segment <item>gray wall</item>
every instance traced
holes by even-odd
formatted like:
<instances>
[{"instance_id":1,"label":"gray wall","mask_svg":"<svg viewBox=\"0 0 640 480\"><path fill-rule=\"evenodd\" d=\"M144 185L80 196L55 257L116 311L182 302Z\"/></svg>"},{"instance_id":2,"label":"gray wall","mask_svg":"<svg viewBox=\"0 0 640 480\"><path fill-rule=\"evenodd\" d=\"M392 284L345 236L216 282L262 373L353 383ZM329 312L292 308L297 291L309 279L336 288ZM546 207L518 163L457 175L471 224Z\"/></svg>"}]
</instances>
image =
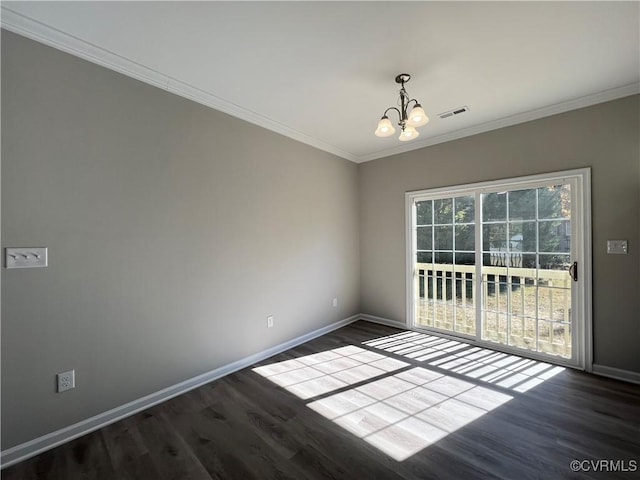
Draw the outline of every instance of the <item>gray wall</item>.
<instances>
[{"instance_id":1,"label":"gray wall","mask_svg":"<svg viewBox=\"0 0 640 480\"><path fill-rule=\"evenodd\" d=\"M23 38L2 31L2 246L48 246L51 264L47 269L2 270L2 446L3 450L360 312L405 321L404 237L404 195L406 191L590 166L593 170L595 362L640 373L640 279L640 203L639 100L636 96L356 166L349 162ZM77 389L61 394L54 393L55 372L76 368ZM629 256L606 256L606 238L630 240ZM276 327L266 330L266 314L275 314ZM337 295L339 307L330 306Z\"/></svg>"},{"instance_id":2,"label":"gray wall","mask_svg":"<svg viewBox=\"0 0 640 480\"><path fill-rule=\"evenodd\" d=\"M2 449L10 447L273 346L359 312L359 254L356 165L310 147L13 34L2 31L2 246L48 246L51 264L47 269L2 270ZM54 393L55 373L76 368L77 389L59 394ZM266 329L266 315L275 314L275 328ZM339 307L332 307L332 298L339 297Z\"/></svg>"},{"instance_id":3,"label":"gray wall","mask_svg":"<svg viewBox=\"0 0 640 480\"><path fill-rule=\"evenodd\" d=\"M363 312L398 321L405 322L405 248L404 193L409 191L585 167L592 167L593 262L593 308L594 362L606 366L640 372L640 140L640 104L638 95L554 116L359 165L361 241L361 303ZM606 239L628 239L630 253L626 256L606 254Z\"/></svg>"}]
</instances>

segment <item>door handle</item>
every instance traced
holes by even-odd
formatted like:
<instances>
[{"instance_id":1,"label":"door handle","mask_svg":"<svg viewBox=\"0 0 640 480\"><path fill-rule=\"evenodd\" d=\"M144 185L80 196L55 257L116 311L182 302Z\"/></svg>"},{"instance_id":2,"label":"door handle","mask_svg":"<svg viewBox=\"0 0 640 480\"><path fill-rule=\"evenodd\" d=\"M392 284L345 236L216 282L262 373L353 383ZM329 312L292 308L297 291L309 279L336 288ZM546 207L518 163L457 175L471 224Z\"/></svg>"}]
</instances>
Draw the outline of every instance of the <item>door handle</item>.
<instances>
[{"instance_id":1,"label":"door handle","mask_svg":"<svg viewBox=\"0 0 640 480\"><path fill-rule=\"evenodd\" d=\"M568 271L573 281L577 282L578 280L578 262L573 262L573 264L569 267Z\"/></svg>"}]
</instances>

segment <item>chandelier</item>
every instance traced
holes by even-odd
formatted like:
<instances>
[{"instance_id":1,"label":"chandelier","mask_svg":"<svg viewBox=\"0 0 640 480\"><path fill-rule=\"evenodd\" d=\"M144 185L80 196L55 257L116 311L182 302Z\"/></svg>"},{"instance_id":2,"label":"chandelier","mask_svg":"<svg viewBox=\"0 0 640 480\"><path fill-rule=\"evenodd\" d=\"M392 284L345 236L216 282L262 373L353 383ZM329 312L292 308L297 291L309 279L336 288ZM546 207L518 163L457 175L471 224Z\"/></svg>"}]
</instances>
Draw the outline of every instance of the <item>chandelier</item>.
<instances>
[{"instance_id":1,"label":"chandelier","mask_svg":"<svg viewBox=\"0 0 640 480\"><path fill-rule=\"evenodd\" d=\"M408 141L416 138L420 135L416 128L427 124L429 120L423 109L416 99L411 99L405 89L405 85L411 78L410 74L402 73L395 76L395 82L402 86L399 92L400 97L398 103L399 109L395 107L390 107L386 109L378 124L375 135L379 137L387 137L395 134L395 129L387 115L390 110L395 110L399 116L398 124L401 128L401 132L399 138L400 141ZM407 115L407 110L413 101L414 105Z\"/></svg>"}]
</instances>

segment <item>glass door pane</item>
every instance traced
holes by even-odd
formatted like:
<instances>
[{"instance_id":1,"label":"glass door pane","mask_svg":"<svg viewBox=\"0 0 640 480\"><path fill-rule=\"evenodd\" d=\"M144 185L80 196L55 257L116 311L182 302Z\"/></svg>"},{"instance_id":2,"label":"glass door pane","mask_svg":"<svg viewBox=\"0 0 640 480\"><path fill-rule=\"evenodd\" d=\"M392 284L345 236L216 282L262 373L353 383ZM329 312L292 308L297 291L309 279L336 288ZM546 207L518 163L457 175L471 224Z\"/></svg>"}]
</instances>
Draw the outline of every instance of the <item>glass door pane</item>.
<instances>
[{"instance_id":1,"label":"glass door pane","mask_svg":"<svg viewBox=\"0 0 640 480\"><path fill-rule=\"evenodd\" d=\"M476 330L475 273L475 196L463 196L415 201L415 245L414 270L415 274L414 321L416 327L427 327L460 334L475 336Z\"/></svg>"},{"instance_id":2,"label":"glass door pane","mask_svg":"<svg viewBox=\"0 0 640 480\"><path fill-rule=\"evenodd\" d=\"M571 263L571 189L569 183L519 190L482 194L482 326L481 339L546 354L556 355L566 358L572 358L571 320L571 297L572 281L567 271Z\"/></svg>"}]
</instances>

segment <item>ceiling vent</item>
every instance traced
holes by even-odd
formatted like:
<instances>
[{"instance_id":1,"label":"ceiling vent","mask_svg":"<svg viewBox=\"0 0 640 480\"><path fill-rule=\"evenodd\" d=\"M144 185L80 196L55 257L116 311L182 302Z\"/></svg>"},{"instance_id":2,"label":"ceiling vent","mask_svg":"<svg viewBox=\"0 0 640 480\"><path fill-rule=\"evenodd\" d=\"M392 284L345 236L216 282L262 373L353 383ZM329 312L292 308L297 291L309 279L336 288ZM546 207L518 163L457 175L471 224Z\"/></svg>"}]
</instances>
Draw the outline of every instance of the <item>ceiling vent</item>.
<instances>
[{"instance_id":1,"label":"ceiling vent","mask_svg":"<svg viewBox=\"0 0 640 480\"><path fill-rule=\"evenodd\" d=\"M462 106L446 112L442 113L441 112L438 116L442 119L448 118L454 116L462 114L469 111L469 107L467 106Z\"/></svg>"}]
</instances>

